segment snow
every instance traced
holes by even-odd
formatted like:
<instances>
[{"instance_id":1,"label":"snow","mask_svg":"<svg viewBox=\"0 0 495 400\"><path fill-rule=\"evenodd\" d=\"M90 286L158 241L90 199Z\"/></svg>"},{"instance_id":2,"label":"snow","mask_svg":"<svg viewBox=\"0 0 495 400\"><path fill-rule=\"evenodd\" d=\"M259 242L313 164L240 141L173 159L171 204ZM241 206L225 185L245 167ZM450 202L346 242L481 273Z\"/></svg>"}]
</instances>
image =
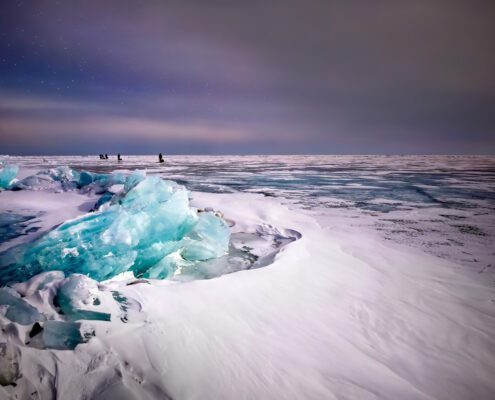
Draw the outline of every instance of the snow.
<instances>
[{"instance_id":1,"label":"snow","mask_svg":"<svg viewBox=\"0 0 495 400\"><path fill-rule=\"evenodd\" d=\"M270 197L255 193L209 193L193 191L190 206L205 210L220 210L238 247L253 246L250 252L270 261L255 268L221 275L213 279L177 280L137 279L126 273L103 282L51 272L16 285L12 288L51 322L39 333L30 339L30 327L14 324L0 312L0 382L18 384L0 387L0 396L52 398L77 399L152 399L156 398L207 399L492 399L495 392L495 338L495 292L489 275L445 257L439 258L401 240L385 240L382 232L375 229L376 220L396 217L375 210L376 215L345 209L316 206L306 209L312 198L302 196L304 208L296 198ZM404 221L389 224L426 227L424 220L437 219L436 208L417 208L409 212L398 210ZM111 314L111 320L71 320L71 309ZM63 286L69 300L64 313L52 300L61 295ZM447 209L449 215L471 216L472 210ZM59 322L70 324L66 331L49 325ZM52 343L49 334L62 332L66 333ZM477 249L463 236L464 249ZM73 340L63 346L74 350L56 350L68 338ZM487 232L491 215L487 215L482 226ZM489 252L481 241L474 241L481 251ZM406 168L400 163L390 160L392 168ZM17 212L10 196L10 208ZM477 211L485 210L488 200ZM78 193L81 204L85 197Z\"/></svg>"},{"instance_id":2,"label":"snow","mask_svg":"<svg viewBox=\"0 0 495 400\"><path fill-rule=\"evenodd\" d=\"M4 191L0 194L1 198L0 205L0 215L10 215L15 214L31 218L27 226L21 230L20 235L11 240L0 243L0 252L12 247L33 240L43 234L65 221L72 219L92 209L99 198L93 193L88 193L70 192L56 193L40 191L19 190L21 191Z\"/></svg>"}]
</instances>

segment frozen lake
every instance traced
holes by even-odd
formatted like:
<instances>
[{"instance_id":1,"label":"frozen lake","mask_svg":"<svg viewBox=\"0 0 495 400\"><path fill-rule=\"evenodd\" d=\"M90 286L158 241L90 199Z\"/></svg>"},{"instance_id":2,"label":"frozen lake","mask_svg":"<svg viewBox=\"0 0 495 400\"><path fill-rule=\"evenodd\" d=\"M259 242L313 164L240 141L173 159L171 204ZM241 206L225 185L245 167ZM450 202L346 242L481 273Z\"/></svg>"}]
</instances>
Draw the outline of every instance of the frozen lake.
<instances>
[{"instance_id":1,"label":"frozen lake","mask_svg":"<svg viewBox=\"0 0 495 400\"><path fill-rule=\"evenodd\" d=\"M194 191L217 193L251 192L276 197L296 208L349 218L348 223L356 227L371 228L386 239L416 247L427 252L485 272L495 264L495 157L491 156L166 156L165 164L158 164L156 156L124 156L122 162L117 162L114 155L108 160L100 160L95 156L59 156L55 157L10 157L12 162L35 169L66 165L76 169L97 172L125 171L145 168L149 174L157 174L164 178L173 180Z\"/></svg>"},{"instance_id":2,"label":"frozen lake","mask_svg":"<svg viewBox=\"0 0 495 400\"><path fill-rule=\"evenodd\" d=\"M0 263L8 251L38 238L34 248L49 271L26 280L40 271L33 262L3 265L5 286L0 291L0 398L130 399L356 399L493 400L495 391L495 292L493 287L495 222L495 157L435 156L170 156L161 165L155 156L124 156L123 162L78 156L59 157L8 157L7 162L20 165L19 180L59 165L95 173L122 172L126 175L137 169L183 184L189 191L192 214L213 213L230 227L229 251L223 256L193 265L195 273L188 275L183 263L167 277L126 270L138 252L145 258L168 231L153 236L154 222L168 217L147 206L147 200L163 182L153 177L142 182L155 182L143 197L122 188L124 184L101 187L53 180L45 172L28 181L42 184L0 192ZM110 191L113 201L95 211L95 204ZM113 266L127 272L101 276L99 272ZM137 208L123 208L128 195ZM81 178L82 174L60 169L64 173ZM172 252L172 259L180 260L180 253ZM118 222L104 225L107 217ZM11 276L24 282L12 284Z\"/></svg>"}]
</instances>

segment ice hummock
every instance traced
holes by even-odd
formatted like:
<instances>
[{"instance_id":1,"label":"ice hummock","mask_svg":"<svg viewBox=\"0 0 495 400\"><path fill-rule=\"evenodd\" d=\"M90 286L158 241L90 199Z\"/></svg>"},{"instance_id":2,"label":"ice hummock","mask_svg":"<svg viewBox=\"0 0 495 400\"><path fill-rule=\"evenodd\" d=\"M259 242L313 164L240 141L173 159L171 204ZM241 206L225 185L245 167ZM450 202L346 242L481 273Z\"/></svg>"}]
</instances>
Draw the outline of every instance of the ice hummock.
<instances>
[{"instance_id":1,"label":"ice hummock","mask_svg":"<svg viewBox=\"0 0 495 400\"><path fill-rule=\"evenodd\" d=\"M22 342L31 347L42 349L52 349L67 350L74 349L78 344L87 342L94 334L94 326L91 321L112 321L111 315L126 318L131 309L136 309L133 305L134 301L84 275L74 273L66 277L62 271L50 271L36 275L27 281L0 288L0 331L10 330L10 337L17 342ZM0 364L0 382L2 378L2 368ZM14 326L14 324L22 325L21 329ZM125 312L121 312L125 305ZM2 351L0 346L0 356Z\"/></svg>"},{"instance_id":2,"label":"ice hummock","mask_svg":"<svg viewBox=\"0 0 495 400\"><path fill-rule=\"evenodd\" d=\"M13 165L7 164L2 166L1 162L0 164L0 189L9 189L15 180L19 169L17 165Z\"/></svg>"},{"instance_id":3,"label":"ice hummock","mask_svg":"<svg viewBox=\"0 0 495 400\"><path fill-rule=\"evenodd\" d=\"M33 243L9 250L0 256L0 262L3 266L0 285L13 281L23 281L43 271L59 270L68 273L81 273L99 281L109 279L123 272L132 271L136 277L163 278L171 276L182 266L190 266L196 263L224 255L228 250L230 233L227 224L212 212L199 213L189 205L188 191L181 185L152 176L148 178L144 172L136 172L125 178L123 191L113 195L97 211L64 223ZM103 190L122 181L119 176L79 173L66 167L59 167L47 175L69 188L74 185L79 188L97 183Z\"/></svg>"},{"instance_id":4,"label":"ice hummock","mask_svg":"<svg viewBox=\"0 0 495 400\"><path fill-rule=\"evenodd\" d=\"M15 190L45 190L58 192L61 191L78 190L88 191L92 190L98 194L105 193L112 185L123 184L126 180L125 174L120 173L102 174L85 171L79 171L72 169L67 166L59 166L55 168L42 170L35 175L31 175L10 185L10 189Z\"/></svg>"}]
</instances>

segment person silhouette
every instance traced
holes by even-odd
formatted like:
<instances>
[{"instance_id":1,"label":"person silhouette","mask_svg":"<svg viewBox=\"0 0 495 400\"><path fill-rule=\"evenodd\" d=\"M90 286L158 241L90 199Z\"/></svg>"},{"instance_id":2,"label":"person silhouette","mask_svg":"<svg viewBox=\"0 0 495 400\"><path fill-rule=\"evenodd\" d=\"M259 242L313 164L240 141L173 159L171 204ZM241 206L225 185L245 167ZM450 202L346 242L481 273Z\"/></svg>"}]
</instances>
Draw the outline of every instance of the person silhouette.
<instances>
[{"instance_id":1,"label":"person silhouette","mask_svg":"<svg viewBox=\"0 0 495 400\"><path fill-rule=\"evenodd\" d=\"M106 152L104 158L107 159L108 159L108 155Z\"/></svg>"},{"instance_id":2,"label":"person silhouette","mask_svg":"<svg viewBox=\"0 0 495 400\"><path fill-rule=\"evenodd\" d=\"M159 153L158 157L159 159L159 163L163 163L164 161L162 153Z\"/></svg>"},{"instance_id":3,"label":"person silhouette","mask_svg":"<svg viewBox=\"0 0 495 400\"><path fill-rule=\"evenodd\" d=\"M123 161L122 160L120 153L117 155L117 160L119 161Z\"/></svg>"}]
</instances>

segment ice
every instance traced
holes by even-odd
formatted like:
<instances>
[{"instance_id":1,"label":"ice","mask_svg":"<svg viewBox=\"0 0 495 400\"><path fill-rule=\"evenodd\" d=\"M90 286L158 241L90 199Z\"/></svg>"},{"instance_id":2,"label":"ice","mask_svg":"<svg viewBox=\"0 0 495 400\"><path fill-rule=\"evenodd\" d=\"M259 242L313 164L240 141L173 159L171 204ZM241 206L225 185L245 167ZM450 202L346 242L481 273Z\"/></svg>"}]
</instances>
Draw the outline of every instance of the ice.
<instances>
[{"instance_id":1,"label":"ice","mask_svg":"<svg viewBox=\"0 0 495 400\"><path fill-rule=\"evenodd\" d=\"M57 293L59 305L61 309L64 313L69 313L73 310L79 308L92 304L98 301L98 286L97 282L81 274L73 274L64 280Z\"/></svg>"},{"instance_id":2,"label":"ice","mask_svg":"<svg viewBox=\"0 0 495 400\"><path fill-rule=\"evenodd\" d=\"M495 345L491 332L495 332L493 273L472 261L476 257L493 266L493 158L460 159L353 157L249 157L176 157L155 173L185 182L193 191L193 205L205 210L221 209L233 224L229 255L206 261L185 260L189 232L185 233L178 250L174 241L159 241L140 253L142 265L152 264L157 252L167 254L142 274L153 276L183 275L196 266L213 277L222 274L233 256L239 261L228 272L247 269L215 279L185 284L132 278L132 270L98 286L98 297L69 290L73 309L85 311L101 310L112 313L112 321L78 321L58 307L63 277L45 284L46 277L33 279L24 292L14 285L25 301L56 322L46 322L48 345L43 344L43 330L26 345L29 326L16 325L0 315L0 342L9 341L20 353L18 372L7 364L7 384L22 374L15 387L0 388L0 398L28 398L36 389L38 398L70 398L82 392L87 398L119 398L121 387L129 398L155 398L225 398L466 399L492 399L495 392ZM89 202L81 192L100 188L95 179L88 185L61 194L2 192L0 205L15 210L29 198L61 214L64 203ZM464 267L395 243L402 237L420 243L427 252L437 236L429 227L456 242L443 248L463 255ZM129 190L147 178L142 174L124 190L123 183L106 188L106 201L96 215L123 205ZM111 168L109 163L73 156L69 158L49 158L42 166L71 163L94 171ZM126 157L115 169L154 168L155 157ZM72 352L38 350L45 346L72 347L85 340L84 326L92 325L97 337ZM382 240L383 231L369 229L375 221L391 233L390 240ZM73 208L59 223L89 210ZM66 336L52 337L61 319ZM425 189L424 179L436 180L436 190ZM43 162L40 157L21 161L33 167ZM0 344L0 376L4 376L4 353ZM459 204L445 203L454 188ZM81 252L75 246L66 248L66 258ZM423 194L425 190L444 202L439 205ZM476 226L488 236L475 233L463 225ZM291 240L291 244L274 253L281 242ZM196 227L202 214L195 215ZM98 199L91 196L91 208Z\"/></svg>"},{"instance_id":3,"label":"ice","mask_svg":"<svg viewBox=\"0 0 495 400\"><path fill-rule=\"evenodd\" d=\"M158 177L148 177L142 172L135 172L126 179L123 192L116 194L97 211L65 223L26 247L13 249L2 256L2 264L6 265L0 278L2 286L11 281L23 281L43 271L58 270L68 273L81 273L99 281L107 279L126 271L131 271L137 276L164 278L171 276L182 263L193 263L221 256L227 253L230 233L225 221L210 212L198 213L196 209L190 207L188 193L185 188L171 181L165 181ZM81 174L65 168L53 169L53 176L66 182L80 181ZM93 176L95 181L102 181L113 186L118 178ZM89 182L89 178L84 178L83 182Z\"/></svg>"},{"instance_id":4,"label":"ice","mask_svg":"<svg viewBox=\"0 0 495 400\"><path fill-rule=\"evenodd\" d=\"M12 385L20 375L18 357L18 351L15 347L8 343L2 342L4 343L0 343L0 385L3 386Z\"/></svg>"},{"instance_id":5,"label":"ice","mask_svg":"<svg viewBox=\"0 0 495 400\"><path fill-rule=\"evenodd\" d=\"M94 179L93 174L90 173L85 171L82 171L79 176L79 185L82 186L86 186L92 183L93 183Z\"/></svg>"},{"instance_id":6,"label":"ice","mask_svg":"<svg viewBox=\"0 0 495 400\"><path fill-rule=\"evenodd\" d=\"M146 175L144 171L136 170L126 179L124 186L124 191L127 192L143 180L145 179Z\"/></svg>"},{"instance_id":7,"label":"ice","mask_svg":"<svg viewBox=\"0 0 495 400\"><path fill-rule=\"evenodd\" d=\"M92 306L100 304L99 291L97 282L83 275L77 274L72 274L63 282L58 291L56 299L62 313L73 320L85 319L88 320L110 320L110 314L91 310L85 310L88 306Z\"/></svg>"},{"instance_id":8,"label":"ice","mask_svg":"<svg viewBox=\"0 0 495 400\"><path fill-rule=\"evenodd\" d=\"M8 164L3 166L0 170L0 189L9 189L11 186L17 175L18 171L18 166L16 165L10 165Z\"/></svg>"},{"instance_id":9,"label":"ice","mask_svg":"<svg viewBox=\"0 0 495 400\"><path fill-rule=\"evenodd\" d=\"M229 230L224 228L225 224L222 220L212 213L205 212L200 214L198 222L195 227L186 237L186 244L184 248L181 252L182 257L187 260L194 261L201 261L220 257L226 253L229 240Z\"/></svg>"},{"instance_id":10,"label":"ice","mask_svg":"<svg viewBox=\"0 0 495 400\"><path fill-rule=\"evenodd\" d=\"M81 323L50 320L45 322L42 335L44 344L48 348L63 350L72 350L79 344L84 342L85 338L81 332Z\"/></svg>"},{"instance_id":11,"label":"ice","mask_svg":"<svg viewBox=\"0 0 495 400\"><path fill-rule=\"evenodd\" d=\"M35 190L50 189L61 189L60 184L51 177L47 175L41 174L29 176L17 182L16 183L14 188L18 190L27 189Z\"/></svg>"},{"instance_id":12,"label":"ice","mask_svg":"<svg viewBox=\"0 0 495 400\"><path fill-rule=\"evenodd\" d=\"M63 191L81 190L83 192L93 191L99 194L105 193L107 189L115 185L123 184L125 181L125 175L120 173L102 174L93 173L86 171L78 171L65 166L58 166L60 167L43 170L34 175L28 176L8 187L15 190L46 190L58 192Z\"/></svg>"},{"instance_id":13,"label":"ice","mask_svg":"<svg viewBox=\"0 0 495 400\"><path fill-rule=\"evenodd\" d=\"M20 296L16 291L10 288L5 287L0 289L0 307L2 306L6 307L5 315L10 321L18 323L22 325L28 325L44 319L37 309L29 304L24 300Z\"/></svg>"}]
</instances>

